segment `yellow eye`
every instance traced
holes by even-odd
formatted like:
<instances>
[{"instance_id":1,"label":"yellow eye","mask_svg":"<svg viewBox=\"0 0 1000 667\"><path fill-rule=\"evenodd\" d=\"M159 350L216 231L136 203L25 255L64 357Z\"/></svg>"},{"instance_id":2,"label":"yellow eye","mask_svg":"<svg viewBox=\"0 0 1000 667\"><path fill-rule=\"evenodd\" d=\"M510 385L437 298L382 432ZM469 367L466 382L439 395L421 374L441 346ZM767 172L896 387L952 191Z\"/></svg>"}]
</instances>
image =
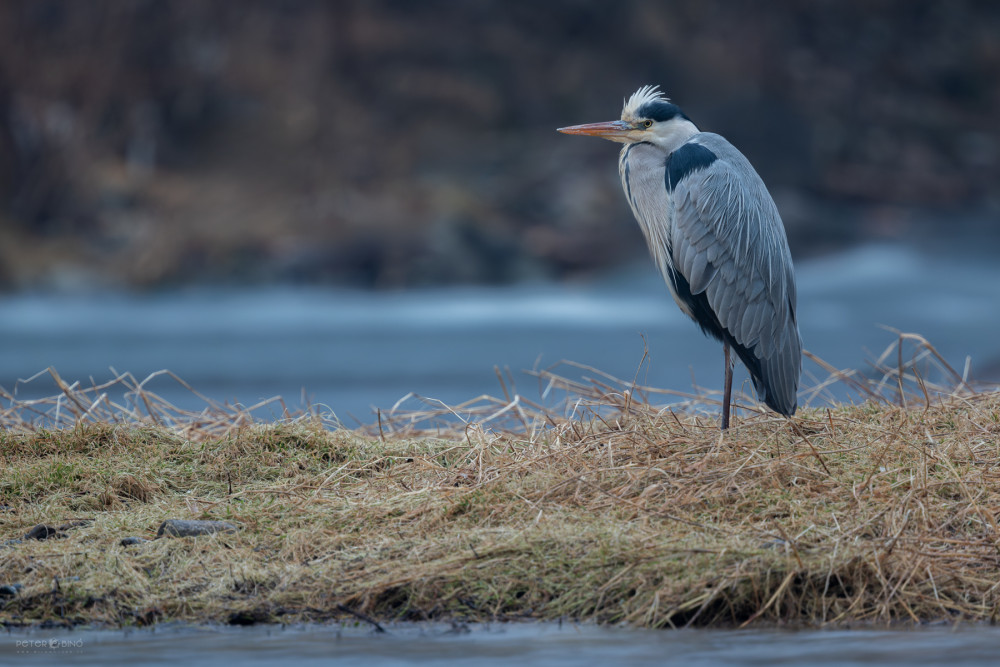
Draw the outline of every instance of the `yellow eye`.
<instances>
[{"instance_id":1,"label":"yellow eye","mask_svg":"<svg viewBox=\"0 0 1000 667\"><path fill-rule=\"evenodd\" d=\"M649 128L653 125L653 121L648 119L643 122L643 126L648 129Z\"/></svg>"}]
</instances>

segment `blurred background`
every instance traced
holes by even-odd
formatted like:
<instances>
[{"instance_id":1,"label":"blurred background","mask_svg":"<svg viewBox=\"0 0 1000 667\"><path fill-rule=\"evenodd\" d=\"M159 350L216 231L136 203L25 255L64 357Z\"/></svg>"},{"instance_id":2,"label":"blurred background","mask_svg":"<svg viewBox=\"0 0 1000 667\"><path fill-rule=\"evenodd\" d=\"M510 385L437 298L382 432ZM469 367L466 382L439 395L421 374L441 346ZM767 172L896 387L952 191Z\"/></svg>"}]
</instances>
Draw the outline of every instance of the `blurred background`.
<instances>
[{"instance_id":1,"label":"blurred background","mask_svg":"<svg viewBox=\"0 0 1000 667\"><path fill-rule=\"evenodd\" d=\"M747 155L768 184L782 214L800 275L800 319L807 348L836 363L861 368L867 347L882 349L894 336L875 327L921 328L959 368L971 354L971 370L983 380L1000 376L1000 266L1000 6L996 2L891 0L737 2L702 0L595 2L408 1L12 0L0 4L0 291L0 387L31 393L19 380L52 364L72 380L170 368L215 397L245 401L288 392L363 414L411 391L452 400L497 387L492 365L523 367L569 358L633 377L647 337L651 355L644 379L680 390L721 384L721 353L675 310L653 269L619 187L615 145L556 134L555 127L617 118L623 98L643 84L658 84L702 129L723 134Z\"/></svg>"}]
</instances>

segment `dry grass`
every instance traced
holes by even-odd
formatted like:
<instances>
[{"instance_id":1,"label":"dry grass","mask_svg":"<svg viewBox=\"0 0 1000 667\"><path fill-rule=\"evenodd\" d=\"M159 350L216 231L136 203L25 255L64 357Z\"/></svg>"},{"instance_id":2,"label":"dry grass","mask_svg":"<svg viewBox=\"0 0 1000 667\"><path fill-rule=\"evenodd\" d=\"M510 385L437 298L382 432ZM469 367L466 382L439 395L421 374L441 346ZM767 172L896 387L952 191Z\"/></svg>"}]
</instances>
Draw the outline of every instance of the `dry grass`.
<instances>
[{"instance_id":1,"label":"dry grass","mask_svg":"<svg viewBox=\"0 0 1000 667\"><path fill-rule=\"evenodd\" d=\"M101 396L106 389L63 384L61 397L28 405L9 398L0 439L0 539L19 538L36 524L60 525L86 519L55 538L0 547L0 584L24 584L16 597L0 598L0 620L6 624L61 623L145 624L163 620L250 622L361 617L369 619L456 619L569 618L646 626L821 625L995 619L1000 603L1000 393L973 390L920 339L902 337L866 378L833 370L815 384L821 392L833 381L851 384L867 399L854 405L803 409L792 421L745 407L732 430L721 435L714 419L695 410L711 399L697 396L687 409L653 407L650 390L598 376L586 383L569 382L550 372L538 373L546 401L563 391L569 399L557 410L527 401L502 380L504 399L482 398L464 406L385 414L368 430L348 431L309 413L270 423L254 423L245 410L211 404L198 414L174 410L127 377L135 403L120 406ZM167 518L220 519L239 524L239 533L120 546L124 536L151 536ZM926 379L935 368L946 383Z\"/></svg>"}]
</instances>

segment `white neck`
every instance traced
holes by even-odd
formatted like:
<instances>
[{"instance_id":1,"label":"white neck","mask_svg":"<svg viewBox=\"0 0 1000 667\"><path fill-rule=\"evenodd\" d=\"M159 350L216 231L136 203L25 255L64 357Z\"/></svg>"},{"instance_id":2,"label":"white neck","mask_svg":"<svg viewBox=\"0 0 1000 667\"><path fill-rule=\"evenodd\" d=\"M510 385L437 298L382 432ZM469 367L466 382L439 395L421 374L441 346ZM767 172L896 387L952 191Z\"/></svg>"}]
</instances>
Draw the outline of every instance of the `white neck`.
<instances>
[{"instance_id":1,"label":"white neck","mask_svg":"<svg viewBox=\"0 0 1000 667\"><path fill-rule=\"evenodd\" d=\"M658 123L649 131L644 134L644 140L659 147L668 153L673 152L693 136L699 133L699 129L689 120L681 118L674 118L666 122Z\"/></svg>"}]
</instances>

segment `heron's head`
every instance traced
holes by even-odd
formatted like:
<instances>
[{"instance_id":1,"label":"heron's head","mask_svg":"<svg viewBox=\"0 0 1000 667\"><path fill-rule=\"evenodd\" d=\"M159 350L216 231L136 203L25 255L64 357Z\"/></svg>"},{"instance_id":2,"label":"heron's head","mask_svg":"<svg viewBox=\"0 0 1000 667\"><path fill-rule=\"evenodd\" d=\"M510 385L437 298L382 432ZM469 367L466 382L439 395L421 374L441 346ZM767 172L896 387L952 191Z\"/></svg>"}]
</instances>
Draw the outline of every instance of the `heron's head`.
<instances>
[{"instance_id":1,"label":"heron's head","mask_svg":"<svg viewBox=\"0 0 1000 667\"><path fill-rule=\"evenodd\" d=\"M697 132L697 128L683 112L659 91L657 86L644 86L634 93L624 104L620 120L558 128L560 133L595 136L619 143L650 143L671 150Z\"/></svg>"}]
</instances>

